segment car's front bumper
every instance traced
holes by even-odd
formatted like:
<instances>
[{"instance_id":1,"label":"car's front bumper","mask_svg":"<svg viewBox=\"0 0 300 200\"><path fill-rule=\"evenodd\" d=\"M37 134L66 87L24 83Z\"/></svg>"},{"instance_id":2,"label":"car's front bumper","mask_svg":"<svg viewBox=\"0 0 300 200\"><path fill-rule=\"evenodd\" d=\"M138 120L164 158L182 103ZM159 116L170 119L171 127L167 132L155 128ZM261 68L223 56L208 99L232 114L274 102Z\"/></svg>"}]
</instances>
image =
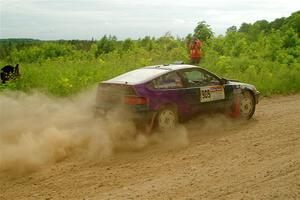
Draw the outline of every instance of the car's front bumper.
<instances>
[{"instance_id":1,"label":"car's front bumper","mask_svg":"<svg viewBox=\"0 0 300 200\"><path fill-rule=\"evenodd\" d=\"M258 104L260 97L260 92L256 90L257 91L253 91L254 99L255 99L255 103Z\"/></svg>"}]
</instances>

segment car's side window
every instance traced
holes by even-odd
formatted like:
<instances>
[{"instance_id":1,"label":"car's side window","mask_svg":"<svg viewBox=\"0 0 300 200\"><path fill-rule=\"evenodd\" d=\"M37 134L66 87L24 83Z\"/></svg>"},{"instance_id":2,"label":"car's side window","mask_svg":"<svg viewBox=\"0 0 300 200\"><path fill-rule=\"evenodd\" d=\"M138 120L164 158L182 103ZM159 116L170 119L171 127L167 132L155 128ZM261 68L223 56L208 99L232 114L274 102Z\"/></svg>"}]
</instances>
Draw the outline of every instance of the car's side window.
<instances>
[{"instance_id":1,"label":"car's side window","mask_svg":"<svg viewBox=\"0 0 300 200\"><path fill-rule=\"evenodd\" d=\"M217 78L210 74L205 72L197 69L196 69L184 71L181 74L186 86L198 86L215 85L219 85L220 83L220 82Z\"/></svg>"},{"instance_id":2,"label":"car's side window","mask_svg":"<svg viewBox=\"0 0 300 200\"><path fill-rule=\"evenodd\" d=\"M183 86L182 80L181 79L176 72L172 72L165 75L159 77L153 80L152 85L155 89L167 89L182 88Z\"/></svg>"}]
</instances>

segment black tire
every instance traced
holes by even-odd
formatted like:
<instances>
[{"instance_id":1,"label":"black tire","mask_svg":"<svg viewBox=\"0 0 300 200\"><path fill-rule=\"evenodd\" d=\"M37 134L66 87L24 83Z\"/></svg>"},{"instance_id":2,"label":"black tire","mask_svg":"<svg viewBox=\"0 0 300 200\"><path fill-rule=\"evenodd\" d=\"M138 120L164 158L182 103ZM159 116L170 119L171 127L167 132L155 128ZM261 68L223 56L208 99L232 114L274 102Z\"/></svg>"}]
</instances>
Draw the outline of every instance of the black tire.
<instances>
[{"instance_id":1,"label":"black tire","mask_svg":"<svg viewBox=\"0 0 300 200\"><path fill-rule=\"evenodd\" d=\"M253 115L255 111L255 101L254 97L250 91L243 91L241 96L240 103L240 115L242 119L250 119Z\"/></svg>"},{"instance_id":2,"label":"black tire","mask_svg":"<svg viewBox=\"0 0 300 200\"><path fill-rule=\"evenodd\" d=\"M178 116L177 109L171 106L167 106L163 108L158 112L156 119L157 124L157 128L160 130L166 130L174 128L177 125L178 121Z\"/></svg>"}]
</instances>

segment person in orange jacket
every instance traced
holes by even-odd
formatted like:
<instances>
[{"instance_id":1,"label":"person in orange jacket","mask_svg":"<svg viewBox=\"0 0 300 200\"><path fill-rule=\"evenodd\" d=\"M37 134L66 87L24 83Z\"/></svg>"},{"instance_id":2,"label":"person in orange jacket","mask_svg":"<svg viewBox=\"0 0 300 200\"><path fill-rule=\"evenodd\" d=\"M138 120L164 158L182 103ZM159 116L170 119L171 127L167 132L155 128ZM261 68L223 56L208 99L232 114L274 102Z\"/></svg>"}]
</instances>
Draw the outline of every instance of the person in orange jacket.
<instances>
[{"instance_id":1,"label":"person in orange jacket","mask_svg":"<svg viewBox=\"0 0 300 200\"><path fill-rule=\"evenodd\" d=\"M202 42L200 40L195 37L194 36L190 44L190 55L191 63L194 64L199 64L200 61L202 57L201 46L202 48Z\"/></svg>"}]
</instances>

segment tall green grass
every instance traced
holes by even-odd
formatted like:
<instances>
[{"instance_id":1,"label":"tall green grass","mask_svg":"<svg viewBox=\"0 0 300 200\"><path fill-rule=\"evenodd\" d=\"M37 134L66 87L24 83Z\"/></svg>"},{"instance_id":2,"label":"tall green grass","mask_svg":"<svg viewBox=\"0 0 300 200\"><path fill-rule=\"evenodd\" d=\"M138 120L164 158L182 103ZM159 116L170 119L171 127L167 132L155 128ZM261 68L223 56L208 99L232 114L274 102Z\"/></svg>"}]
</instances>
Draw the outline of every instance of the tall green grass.
<instances>
[{"instance_id":1,"label":"tall green grass","mask_svg":"<svg viewBox=\"0 0 300 200\"><path fill-rule=\"evenodd\" d=\"M36 63L26 64L20 64L21 70L21 78L6 85L1 85L0 89L20 90L25 92L29 92L34 90L38 90L45 93L57 96L68 96L94 86L101 81L106 80L123 73L143 66L166 63L170 63L177 58L166 60L162 59L155 61L150 59L133 57L117 57L112 55L104 59L96 59L88 61L50 61L40 64ZM300 65L298 64L288 66L283 64L267 61L251 60L244 58L219 57L215 60L212 60L208 57L199 65L223 77L230 79L235 79L255 85L262 93L262 95L267 96L274 94L288 94L300 92Z\"/></svg>"}]
</instances>

